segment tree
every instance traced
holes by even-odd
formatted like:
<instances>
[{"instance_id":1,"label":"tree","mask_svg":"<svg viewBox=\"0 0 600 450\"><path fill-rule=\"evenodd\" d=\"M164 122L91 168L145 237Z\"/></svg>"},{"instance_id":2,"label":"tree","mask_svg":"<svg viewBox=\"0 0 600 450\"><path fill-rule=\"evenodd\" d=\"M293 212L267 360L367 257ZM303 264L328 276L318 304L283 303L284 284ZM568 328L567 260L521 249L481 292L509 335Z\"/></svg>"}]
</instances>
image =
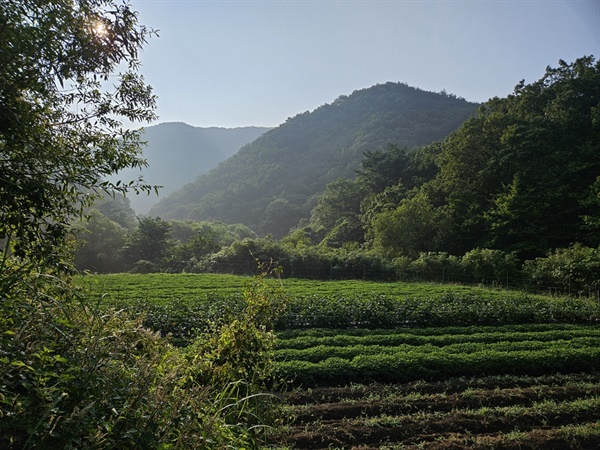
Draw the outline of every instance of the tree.
<instances>
[{"instance_id":1,"label":"tree","mask_svg":"<svg viewBox=\"0 0 600 450\"><path fill-rule=\"evenodd\" d=\"M125 253L130 262L134 263L141 260L150 262L154 264L160 263L160 260L167 255L170 242L170 231L171 227L169 223L159 218L142 217L139 220L138 226L131 235L125 249Z\"/></svg>"},{"instance_id":2,"label":"tree","mask_svg":"<svg viewBox=\"0 0 600 450\"><path fill-rule=\"evenodd\" d=\"M289 233L291 227L297 225L303 215L303 209L291 203L286 198L277 197L270 202L264 212L264 219L260 228L269 229L272 235L277 238L280 238Z\"/></svg>"},{"instance_id":3,"label":"tree","mask_svg":"<svg viewBox=\"0 0 600 450\"><path fill-rule=\"evenodd\" d=\"M422 191L418 191L411 197L403 199L398 207L392 210L386 210L375 217L372 224L373 242L373 247L389 257L406 256L416 257L422 251L436 251L440 234L445 222L442 212L434 208L426 194Z\"/></svg>"},{"instance_id":4,"label":"tree","mask_svg":"<svg viewBox=\"0 0 600 450\"><path fill-rule=\"evenodd\" d=\"M409 160L406 148L399 148L398 146L390 144L385 151L380 150L375 152L369 151L365 152L364 157L361 162L361 168L357 172L359 185L368 192L376 194L397 183L401 180L403 174L407 167Z\"/></svg>"},{"instance_id":5,"label":"tree","mask_svg":"<svg viewBox=\"0 0 600 450\"><path fill-rule=\"evenodd\" d=\"M598 245L598 234L594 224L599 210L595 195L600 166L600 65L592 56L581 58L570 64L560 60L557 68L548 67L542 79L527 85L523 81L516 86L514 93L505 98L493 98L480 108L477 115L443 141L434 159L439 168L437 175L424 187L434 206L444 208L452 222L442 249L459 255L476 247L494 248L517 253L520 258L527 259L542 255L555 248L567 247L576 242L592 246Z\"/></svg>"},{"instance_id":6,"label":"tree","mask_svg":"<svg viewBox=\"0 0 600 450\"><path fill-rule=\"evenodd\" d=\"M0 248L4 255L0 261L0 278L4 293L19 277L15 275L35 267L39 270L62 269L66 256L62 253L73 216L81 215L94 199L92 193L112 189L118 192L151 190L142 180L127 183L103 181L125 167L142 167L140 133L123 127L122 120L149 121L154 119L155 97L139 72L138 52L154 32L138 23L137 14L126 5L112 0L41 1L35 0L5 0L0 3Z\"/></svg>"},{"instance_id":7,"label":"tree","mask_svg":"<svg viewBox=\"0 0 600 450\"><path fill-rule=\"evenodd\" d=\"M174 349L166 340L142 327L141 320L91 301L82 301L63 272L72 216L82 215L92 202L93 194L112 187L118 192L150 189L143 181L112 185L102 179L123 168L141 165L139 133L124 129L119 119L152 120L155 97L137 73L137 53L151 32L138 24L136 13L112 0L1 0L0 5L0 250L0 439L0 449L129 448L198 448L255 447L254 427L238 425L256 420L259 409L247 401L256 397L250 389L213 387L199 381L216 372L209 350L200 355ZM240 351L267 376L270 334L258 329L225 326L218 341L238 343L249 335L253 345L221 346L219 356L221 364L243 364L247 361L236 357ZM256 325L270 324L276 317L259 286L248 289L247 302L253 304L237 322L256 324L257 310L267 318ZM217 406L214 398L227 398L228 408ZM113 77L120 66L126 71Z\"/></svg>"},{"instance_id":8,"label":"tree","mask_svg":"<svg viewBox=\"0 0 600 450\"><path fill-rule=\"evenodd\" d=\"M107 217L94 208L89 212L87 220L82 221L81 228L77 233L78 241L78 245L75 253L74 262L76 269L102 273L118 272L124 269L122 258L121 249L125 244L126 234L127 230L123 226Z\"/></svg>"},{"instance_id":9,"label":"tree","mask_svg":"<svg viewBox=\"0 0 600 450\"><path fill-rule=\"evenodd\" d=\"M102 197L94 202L94 208L106 217L128 230L135 228L137 221L135 212L131 206L129 198L123 195L114 193L107 193Z\"/></svg>"},{"instance_id":10,"label":"tree","mask_svg":"<svg viewBox=\"0 0 600 450\"><path fill-rule=\"evenodd\" d=\"M359 184L354 180L350 180L343 178L339 179L327 185L326 190L318 197L317 204L312 210L310 222L313 228L321 233L323 237L331 232L339 225L343 223L344 232L342 234L350 236L352 240L358 240L362 241L364 233L359 219L360 211L360 204L363 197Z\"/></svg>"}]
</instances>

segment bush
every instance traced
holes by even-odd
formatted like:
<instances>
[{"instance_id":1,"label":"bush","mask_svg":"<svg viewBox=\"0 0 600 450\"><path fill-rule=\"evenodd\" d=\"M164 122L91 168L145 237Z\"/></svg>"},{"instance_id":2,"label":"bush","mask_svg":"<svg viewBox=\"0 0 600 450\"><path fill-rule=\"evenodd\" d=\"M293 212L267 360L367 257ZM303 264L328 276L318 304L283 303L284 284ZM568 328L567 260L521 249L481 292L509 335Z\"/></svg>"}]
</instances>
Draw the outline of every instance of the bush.
<instances>
[{"instance_id":1,"label":"bush","mask_svg":"<svg viewBox=\"0 0 600 450\"><path fill-rule=\"evenodd\" d=\"M514 254L504 252L500 250L486 249L477 248L468 252L461 258L460 262L463 272L475 282L482 281L492 281L501 282L509 278L519 275L519 260Z\"/></svg>"},{"instance_id":2,"label":"bush","mask_svg":"<svg viewBox=\"0 0 600 450\"><path fill-rule=\"evenodd\" d=\"M523 268L523 272L532 283L542 286L560 286L566 289L572 288L582 294L587 294L591 291L597 291L600 286L600 248L592 248L583 246L578 243L568 248L556 250L544 258L538 258L532 261L526 261Z\"/></svg>"},{"instance_id":3,"label":"bush","mask_svg":"<svg viewBox=\"0 0 600 450\"><path fill-rule=\"evenodd\" d=\"M159 266L151 261L145 260L139 260L133 264L130 273L146 274L159 272Z\"/></svg>"},{"instance_id":4,"label":"bush","mask_svg":"<svg viewBox=\"0 0 600 450\"><path fill-rule=\"evenodd\" d=\"M325 247L317 247L301 246L295 247L278 242L269 237L262 239L244 239L222 249L196 265L195 272L214 272L240 274L256 274L256 260L265 263L271 261L281 268L281 276L290 277L321 279L367 279L388 280L394 278L394 269L393 265L377 254L350 247L333 249Z\"/></svg>"},{"instance_id":5,"label":"bush","mask_svg":"<svg viewBox=\"0 0 600 450\"><path fill-rule=\"evenodd\" d=\"M410 263L408 269L413 279L426 280L435 280L443 282L453 279L461 280L462 274L462 267L460 263L460 259L445 252L429 252L425 253L420 253L419 257Z\"/></svg>"}]
</instances>

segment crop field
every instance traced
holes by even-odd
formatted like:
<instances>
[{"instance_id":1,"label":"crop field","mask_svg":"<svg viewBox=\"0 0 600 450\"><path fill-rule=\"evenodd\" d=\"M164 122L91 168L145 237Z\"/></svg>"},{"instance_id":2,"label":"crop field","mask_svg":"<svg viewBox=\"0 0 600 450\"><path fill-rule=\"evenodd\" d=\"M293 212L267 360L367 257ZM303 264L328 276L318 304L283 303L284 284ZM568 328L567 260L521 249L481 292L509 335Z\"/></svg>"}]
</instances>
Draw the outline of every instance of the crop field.
<instances>
[{"instance_id":1,"label":"crop field","mask_svg":"<svg viewBox=\"0 0 600 450\"><path fill-rule=\"evenodd\" d=\"M359 449L363 450L422 449L507 449L535 450L600 449L600 372L563 375L519 376L511 375L480 377L462 377L439 381L418 381L401 384L356 384L338 387L320 387L292 391L284 396L287 403L285 414L295 420L270 437L270 441L276 449Z\"/></svg>"},{"instance_id":2,"label":"crop field","mask_svg":"<svg viewBox=\"0 0 600 450\"><path fill-rule=\"evenodd\" d=\"M279 373L282 378L304 386L375 382L406 382L420 379L437 380L460 376L471 375L479 376L512 374L521 375L539 375L554 371L589 371L600 367L600 326L550 326L528 325L523 326L450 328L385 330L371 330L367 333L340 330L333 335L320 337L297 335L290 338L280 338L275 356Z\"/></svg>"},{"instance_id":3,"label":"crop field","mask_svg":"<svg viewBox=\"0 0 600 450\"><path fill-rule=\"evenodd\" d=\"M356 281L335 281L323 282L294 279L274 280L265 280L283 291L287 298L287 309L276 325L278 330L317 328L379 328L557 323L591 324L600 323L600 304L592 299L557 298L526 294L518 292L457 285L444 285L432 283L396 283ZM217 320L226 312L240 311L243 307L243 289L252 278L232 275L194 274L161 274L141 275L120 274L80 277L76 280L81 289L81 295L89 304L101 307L115 307L144 315L146 325L155 330L181 338L186 338L205 327L208 321Z\"/></svg>"},{"instance_id":4,"label":"crop field","mask_svg":"<svg viewBox=\"0 0 600 450\"><path fill-rule=\"evenodd\" d=\"M285 386L276 394L282 398L282 417L287 419L286 425L270 432L268 446L277 449L509 449L600 449L600 305L592 299L542 297L515 292L450 285L364 282L356 281L321 282L297 280L281 280L289 308L277 324L278 343L274 352L275 386ZM79 278L83 298L98 305L116 306L144 314L148 326L178 338L181 346L210 320L217 320L224 313L243 309L243 290L248 278L223 275L116 275Z\"/></svg>"},{"instance_id":5,"label":"crop field","mask_svg":"<svg viewBox=\"0 0 600 450\"><path fill-rule=\"evenodd\" d=\"M593 325L537 324L490 327L452 327L370 330L294 330L280 333L275 358L278 375L297 387L285 394L285 416L294 419L270 438L277 448L294 449L491 449L598 449L600 443L600 327Z\"/></svg>"},{"instance_id":6,"label":"crop field","mask_svg":"<svg viewBox=\"0 0 600 450\"><path fill-rule=\"evenodd\" d=\"M160 304L174 299L193 301L214 293L225 294L239 294L251 277L221 274L110 274L106 275L87 275L78 277L76 281L90 299L102 297L103 301L112 303L117 306L137 301L144 301L154 304ZM355 280L333 281L320 281L289 278L280 280L272 279L266 281L281 286L291 296L313 295L318 296L343 295L352 295L357 293L382 294L390 296L419 297L442 294L451 292L457 294L484 294L490 298L501 298L506 292L498 289L487 289L474 286L448 285L433 283L378 282Z\"/></svg>"}]
</instances>

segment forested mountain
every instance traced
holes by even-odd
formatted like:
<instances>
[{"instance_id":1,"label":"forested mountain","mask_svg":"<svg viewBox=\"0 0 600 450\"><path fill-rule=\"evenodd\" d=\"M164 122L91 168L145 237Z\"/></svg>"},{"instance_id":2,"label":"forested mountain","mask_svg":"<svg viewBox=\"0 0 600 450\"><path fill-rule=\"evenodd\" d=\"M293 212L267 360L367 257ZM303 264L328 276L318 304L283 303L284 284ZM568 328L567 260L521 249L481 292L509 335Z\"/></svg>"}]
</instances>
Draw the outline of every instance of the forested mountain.
<instances>
[{"instance_id":1,"label":"forested mountain","mask_svg":"<svg viewBox=\"0 0 600 450\"><path fill-rule=\"evenodd\" d=\"M423 91L400 83L387 83L356 91L348 96L340 96L333 103L324 105L311 112L299 114L244 147L236 154L183 188L169 195L152 208L149 214L167 219L217 220L229 223L242 223L262 234L272 233L275 237L283 236L302 219L308 219L317 195L323 191L326 185L340 177L354 177L365 152L384 148L391 143L401 147L414 148L442 139L454 130L475 112L477 105L451 95Z\"/></svg>"},{"instance_id":2,"label":"forested mountain","mask_svg":"<svg viewBox=\"0 0 600 450\"><path fill-rule=\"evenodd\" d=\"M560 61L558 68L548 68L543 78L526 86L522 81L507 98L492 98L470 119L443 141L420 149L409 158L397 149L366 156L358 185L358 212L347 218L347 223L362 222L375 249L389 257L416 256L421 252L440 251L460 255L474 248L482 247L512 252L524 259L538 257L557 248L564 248L576 243L594 247L600 245L600 64L585 56L570 64ZM329 186L328 193L320 202L319 217L342 217L333 207L344 192L339 186ZM341 223L329 224L328 233ZM397 170L390 176L390 167Z\"/></svg>"},{"instance_id":3,"label":"forested mountain","mask_svg":"<svg viewBox=\"0 0 600 450\"><path fill-rule=\"evenodd\" d=\"M572 282L597 291L600 260L600 64L589 56L568 64L560 60L559 68L548 68L543 78L530 84L520 83L507 98L494 98L479 107L463 123L441 140L413 149L389 128L381 127L370 135L356 118L355 95L373 95L373 87L294 118L251 143L210 172L170 197L181 200L178 212L184 217L228 218L231 224L143 218L136 224L126 201L98 203L83 238L89 243L76 254L81 268L94 270L175 271L247 271L258 257L285 267L286 275L314 277L356 276L395 279L455 276L467 280L493 279L508 282L508 277L523 278L542 286L556 282L571 289ZM280 237L303 216L306 220L280 240L271 237L257 238L253 231L238 223L250 216L254 227ZM153 229L164 233L162 252L145 253L139 249L155 242ZM376 88L402 91L420 96L420 91L400 85L384 85ZM373 142L380 137L377 149L360 152L360 143ZM425 98L458 102L448 96L425 93ZM350 124L335 119L344 116L354 119ZM328 151L335 143L331 136L338 136L336 151ZM340 101L355 107L343 110ZM364 140L350 140L361 132ZM200 199L194 211L194 194ZM383 144L395 140L398 144Z\"/></svg>"},{"instance_id":4,"label":"forested mountain","mask_svg":"<svg viewBox=\"0 0 600 450\"><path fill-rule=\"evenodd\" d=\"M251 142L270 128L260 127L221 128L215 127L205 128L195 127L182 123L163 123L145 129L142 138L147 144L143 154L149 165L141 171L130 169L121 172L113 178L124 180L136 179L141 173L149 184L163 186L159 192L159 197L154 194L149 196L143 195L130 195L129 198L132 206L138 214L145 214L159 199L180 188L185 184L195 180L199 174L207 172L232 155L247 143Z\"/></svg>"}]
</instances>

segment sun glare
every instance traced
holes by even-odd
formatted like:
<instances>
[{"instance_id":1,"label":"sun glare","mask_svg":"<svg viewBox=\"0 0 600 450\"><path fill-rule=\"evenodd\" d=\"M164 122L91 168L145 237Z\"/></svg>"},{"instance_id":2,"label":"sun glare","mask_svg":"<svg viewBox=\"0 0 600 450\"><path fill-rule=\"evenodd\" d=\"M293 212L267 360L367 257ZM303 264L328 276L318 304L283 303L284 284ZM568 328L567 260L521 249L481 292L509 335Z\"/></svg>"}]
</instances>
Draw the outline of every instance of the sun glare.
<instances>
[{"instance_id":1,"label":"sun glare","mask_svg":"<svg viewBox=\"0 0 600 450\"><path fill-rule=\"evenodd\" d=\"M108 36L108 30L107 26L104 22L100 21L96 21L92 26L92 31L94 35L100 38L104 38Z\"/></svg>"}]
</instances>

